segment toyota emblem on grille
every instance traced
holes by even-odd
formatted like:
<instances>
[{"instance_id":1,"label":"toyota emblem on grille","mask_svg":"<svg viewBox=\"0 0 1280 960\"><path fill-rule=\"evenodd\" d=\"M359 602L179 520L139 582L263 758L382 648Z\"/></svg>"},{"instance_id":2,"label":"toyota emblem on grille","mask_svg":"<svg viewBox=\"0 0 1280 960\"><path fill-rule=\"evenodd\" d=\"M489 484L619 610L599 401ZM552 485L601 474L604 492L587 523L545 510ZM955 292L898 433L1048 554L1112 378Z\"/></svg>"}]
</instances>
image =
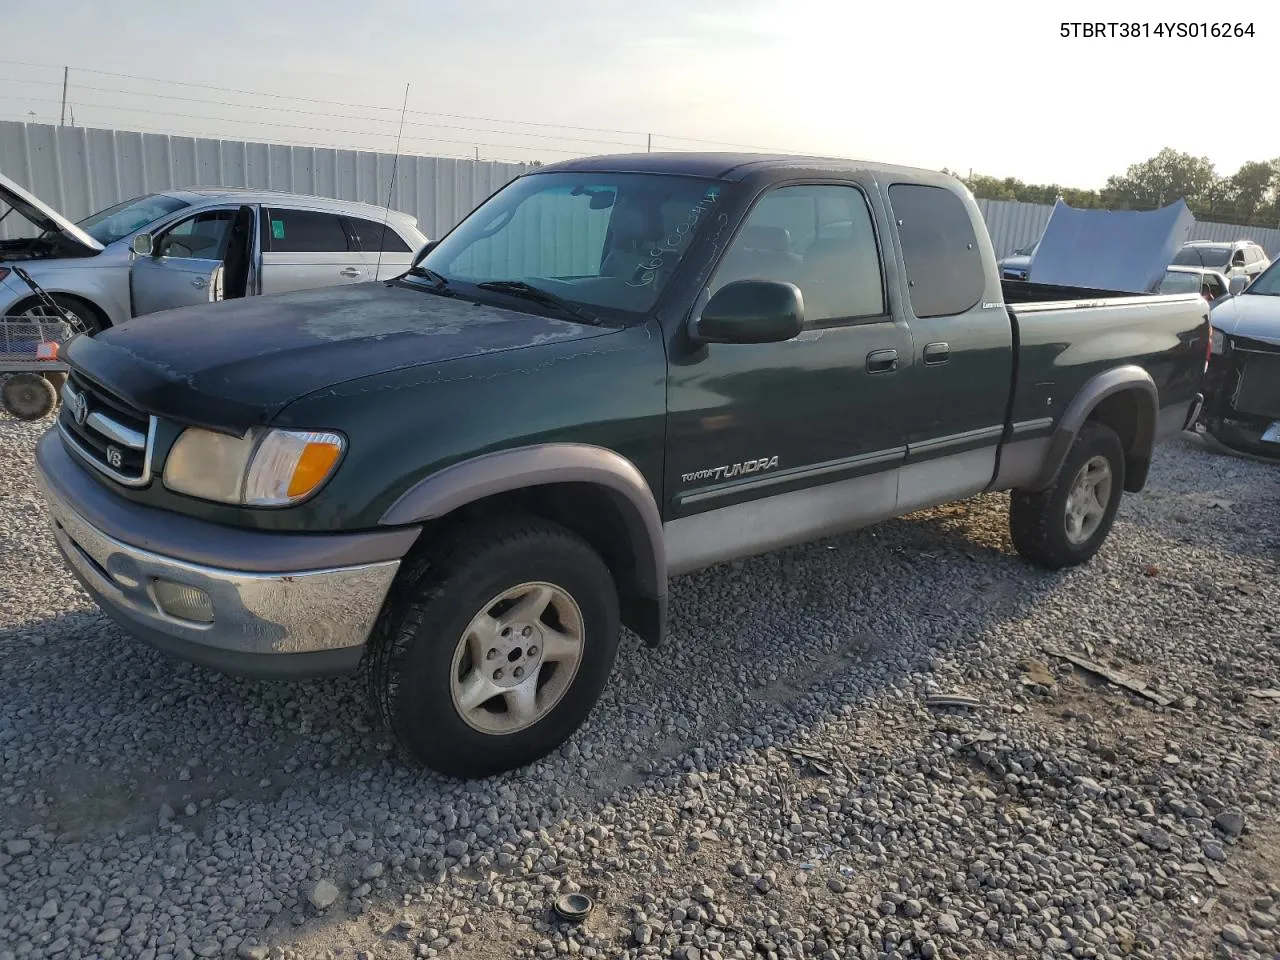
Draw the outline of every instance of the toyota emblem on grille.
<instances>
[{"instance_id":1,"label":"toyota emblem on grille","mask_svg":"<svg viewBox=\"0 0 1280 960\"><path fill-rule=\"evenodd\" d=\"M80 425L84 425L87 419L88 413L88 403L84 396L81 394L68 391L66 398L66 403L75 422Z\"/></svg>"}]
</instances>

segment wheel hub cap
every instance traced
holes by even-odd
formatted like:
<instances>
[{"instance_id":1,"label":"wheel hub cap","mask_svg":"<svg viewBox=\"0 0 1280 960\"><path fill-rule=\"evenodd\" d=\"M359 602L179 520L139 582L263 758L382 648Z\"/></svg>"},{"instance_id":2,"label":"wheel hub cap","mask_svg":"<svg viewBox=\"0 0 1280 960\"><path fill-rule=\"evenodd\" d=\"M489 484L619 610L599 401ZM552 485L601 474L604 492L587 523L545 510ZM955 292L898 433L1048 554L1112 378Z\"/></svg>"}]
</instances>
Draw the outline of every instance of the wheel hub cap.
<instances>
[{"instance_id":1,"label":"wheel hub cap","mask_svg":"<svg viewBox=\"0 0 1280 960\"><path fill-rule=\"evenodd\" d=\"M1082 466L1073 481L1067 497L1065 516L1065 530L1068 541L1076 545L1086 542L1095 534L1102 522L1111 499L1113 475L1109 461L1104 457L1095 455Z\"/></svg>"},{"instance_id":2,"label":"wheel hub cap","mask_svg":"<svg viewBox=\"0 0 1280 960\"><path fill-rule=\"evenodd\" d=\"M456 710L468 725L486 734L513 734L538 722L553 710L573 682L584 652L584 625L581 610L567 591L550 583L531 582L518 585L490 600L473 618L456 645L451 672L451 695Z\"/></svg>"}]
</instances>

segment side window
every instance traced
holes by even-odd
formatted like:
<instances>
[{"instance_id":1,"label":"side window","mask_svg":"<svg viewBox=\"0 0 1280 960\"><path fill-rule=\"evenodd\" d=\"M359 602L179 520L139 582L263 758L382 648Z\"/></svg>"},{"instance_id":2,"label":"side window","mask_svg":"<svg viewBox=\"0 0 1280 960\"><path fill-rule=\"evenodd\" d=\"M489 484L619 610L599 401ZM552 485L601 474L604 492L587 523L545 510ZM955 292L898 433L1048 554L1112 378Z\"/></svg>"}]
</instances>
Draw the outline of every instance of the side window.
<instances>
[{"instance_id":1,"label":"side window","mask_svg":"<svg viewBox=\"0 0 1280 960\"><path fill-rule=\"evenodd\" d=\"M980 301L985 287L985 274L973 225L967 209L959 196L945 188L919 184L893 184L888 192L902 247L912 311L919 318L957 315L968 311Z\"/></svg>"},{"instance_id":2,"label":"side window","mask_svg":"<svg viewBox=\"0 0 1280 960\"><path fill-rule=\"evenodd\" d=\"M411 252L410 248L393 227L362 218L348 217L347 220L359 242L360 249L365 252Z\"/></svg>"},{"instance_id":3,"label":"side window","mask_svg":"<svg viewBox=\"0 0 1280 960\"><path fill-rule=\"evenodd\" d=\"M158 242L156 254L163 257L217 260L223 258L227 232L233 216L233 211L217 210L198 214L181 222L165 233Z\"/></svg>"},{"instance_id":4,"label":"side window","mask_svg":"<svg viewBox=\"0 0 1280 960\"><path fill-rule=\"evenodd\" d=\"M758 201L720 263L710 285L712 294L729 282L751 279L791 282L801 289L806 323L881 316L886 313L880 256L870 210L863 192L854 186L826 185L799 185L776 188Z\"/></svg>"},{"instance_id":5,"label":"side window","mask_svg":"<svg viewBox=\"0 0 1280 960\"><path fill-rule=\"evenodd\" d=\"M1232 254L1231 265L1236 266L1244 265L1246 263L1245 252L1245 248L1236 248Z\"/></svg>"},{"instance_id":6,"label":"side window","mask_svg":"<svg viewBox=\"0 0 1280 960\"><path fill-rule=\"evenodd\" d=\"M345 252L349 249L346 233L339 215L319 212L273 208L266 211L267 229L265 234L271 252Z\"/></svg>"}]
</instances>

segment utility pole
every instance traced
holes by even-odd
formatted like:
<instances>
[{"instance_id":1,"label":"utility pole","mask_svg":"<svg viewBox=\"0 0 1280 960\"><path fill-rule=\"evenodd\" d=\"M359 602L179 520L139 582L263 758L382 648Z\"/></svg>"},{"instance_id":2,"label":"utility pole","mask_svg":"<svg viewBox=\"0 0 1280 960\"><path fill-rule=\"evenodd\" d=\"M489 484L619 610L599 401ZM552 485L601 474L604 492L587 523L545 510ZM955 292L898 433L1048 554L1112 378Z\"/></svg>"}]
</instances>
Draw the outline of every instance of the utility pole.
<instances>
[{"instance_id":1,"label":"utility pole","mask_svg":"<svg viewBox=\"0 0 1280 960\"><path fill-rule=\"evenodd\" d=\"M475 162L479 162L480 159L478 145L474 145L475 155Z\"/></svg>"},{"instance_id":2,"label":"utility pole","mask_svg":"<svg viewBox=\"0 0 1280 960\"><path fill-rule=\"evenodd\" d=\"M650 132L648 135L647 148L647 152L651 152L652 146L652 135Z\"/></svg>"},{"instance_id":3,"label":"utility pole","mask_svg":"<svg viewBox=\"0 0 1280 960\"><path fill-rule=\"evenodd\" d=\"M65 125L67 101L67 94L69 70L69 66L64 66L64 79L62 93L62 98L60 126Z\"/></svg>"}]
</instances>

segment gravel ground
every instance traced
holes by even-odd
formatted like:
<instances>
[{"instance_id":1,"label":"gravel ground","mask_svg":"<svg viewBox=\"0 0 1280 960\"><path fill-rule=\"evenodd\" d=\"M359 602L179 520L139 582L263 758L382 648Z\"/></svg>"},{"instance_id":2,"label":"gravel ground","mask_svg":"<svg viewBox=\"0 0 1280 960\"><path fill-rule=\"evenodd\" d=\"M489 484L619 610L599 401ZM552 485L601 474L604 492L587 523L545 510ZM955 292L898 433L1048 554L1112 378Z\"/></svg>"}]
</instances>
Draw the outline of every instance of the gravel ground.
<instances>
[{"instance_id":1,"label":"gravel ground","mask_svg":"<svg viewBox=\"0 0 1280 960\"><path fill-rule=\"evenodd\" d=\"M1091 566L1058 575L1030 570L1011 553L1002 496L981 497L831 541L706 571L674 583L672 644L657 654L628 637L606 696L581 734L560 753L523 772L480 783L456 784L394 764L354 679L288 685L235 680L171 661L124 636L97 614L57 559L30 476L32 443L44 426L0 420L0 960L18 957L670 957L697 960L758 957L1280 957L1280 761L1274 748L1280 705L1248 691L1280 687L1277 467L1218 455L1178 439L1160 452L1147 493L1126 500L1111 539ZM1169 706L1113 685L1057 656L1066 651L1123 672ZM554 895L578 889L595 897L595 911L578 926L553 920ZM927 704L939 692L974 697L971 708Z\"/></svg>"}]
</instances>

